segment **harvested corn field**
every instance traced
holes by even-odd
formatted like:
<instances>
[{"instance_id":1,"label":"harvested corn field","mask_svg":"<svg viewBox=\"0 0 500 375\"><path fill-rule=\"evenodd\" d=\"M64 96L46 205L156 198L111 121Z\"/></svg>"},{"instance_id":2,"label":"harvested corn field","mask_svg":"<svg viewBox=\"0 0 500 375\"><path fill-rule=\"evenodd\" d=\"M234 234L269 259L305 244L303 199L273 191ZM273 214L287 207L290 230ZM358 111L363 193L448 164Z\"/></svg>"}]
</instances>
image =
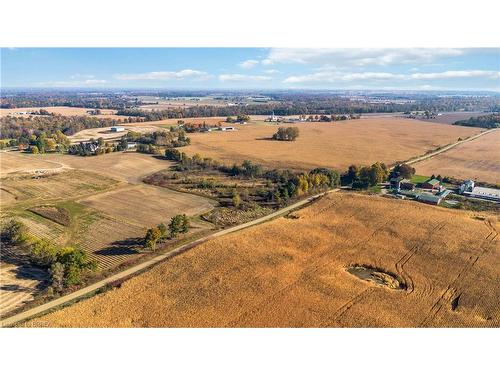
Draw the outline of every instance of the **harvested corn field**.
<instances>
[{"instance_id":1,"label":"harvested corn field","mask_svg":"<svg viewBox=\"0 0 500 375\"><path fill-rule=\"evenodd\" d=\"M270 140L272 136L277 130L278 126L263 122L259 125L247 125L237 126L238 131L228 132L214 132L190 134L191 145L184 149L189 154L198 153L205 157L209 156L230 164L248 159L269 167L311 169L319 166L343 170L352 164L370 164L378 161L390 164L424 154L441 146L456 142L459 137L464 138L479 133L481 129L440 124L397 118L366 118L368 119L353 120L330 123L300 123L292 125L299 128L299 137L293 142L282 142ZM280 126L290 126L290 124L284 124Z\"/></svg>"},{"instance_id":2,"label":"harvested corn field","mask_svg":"<svg viewBox=\"0 0 500 375\"><path fill-rule=\"evenodd\" d=\"M434 157L414 164L418 174L425 175L430 175L434 174L462 179L469 179L497 184L500 184L500 131L497 130L468 142L461 144L456 147Z\"/></svg>"},{"instance_id":3,"label":"harvested corn field","mask_svg":"<svg viewBox=\"0 0 500 375\"><path fill-rule=\"evenodd\" d=\"M344 193L333 193L291 215L208 242L169 260L105 293L36 319L35 323L56 327L443 327L500 327L499 290L491 286L497 284L499 276L498 217L491 215L479 221L475 214L467 211L457 211L379 197ZM391 287L351 274L352 267L361 267Z\"/></svg>"}]
</instances>

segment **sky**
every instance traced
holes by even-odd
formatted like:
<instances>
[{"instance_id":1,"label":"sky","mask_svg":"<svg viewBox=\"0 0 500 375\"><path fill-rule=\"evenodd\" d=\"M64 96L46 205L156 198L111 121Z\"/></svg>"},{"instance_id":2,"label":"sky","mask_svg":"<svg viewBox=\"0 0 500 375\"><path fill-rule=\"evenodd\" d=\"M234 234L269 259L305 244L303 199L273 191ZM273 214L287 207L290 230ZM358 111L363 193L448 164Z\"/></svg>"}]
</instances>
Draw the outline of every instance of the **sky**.
<instances>
[{"instance_id":1,"label":"sky","mask_svg":"<svg viewBox=\"0 0 500 375\"><path fill-rule=\"evenodd\" d=\"M478 49L445 48L377 49L237 48L2 48L0 57L1 71L1 87L6 88L111 88L192 89L307 89L356 90L368 89L401 90L465 90L500 91L500 48Z\"/></svg>"}]
</instances>

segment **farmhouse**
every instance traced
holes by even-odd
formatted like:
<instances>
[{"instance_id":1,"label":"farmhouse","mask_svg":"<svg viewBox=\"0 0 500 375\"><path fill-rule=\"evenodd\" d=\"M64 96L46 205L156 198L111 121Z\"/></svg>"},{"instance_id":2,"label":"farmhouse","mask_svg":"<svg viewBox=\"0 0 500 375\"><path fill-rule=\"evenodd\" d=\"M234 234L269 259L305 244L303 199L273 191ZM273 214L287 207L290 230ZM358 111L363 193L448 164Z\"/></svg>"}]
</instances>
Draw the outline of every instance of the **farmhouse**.
<instances>
[{"instance_id":1,"label":"farmhouse","mask_svg":"<svg viewBox=\"0 0 500 375\"><path fill-rule=\"evenodd\" d=\"M467 191L467 192L471 192L473 189L475 184L473 180L467 180L460 186L459 190L460 194L462 194Z\"/></svg>"},{"instance_id":2,"label":"farmhouse","mask_svg":"<svg viewBox=\"0 0 500 375\"><path fill-rule=\"evenodd\" d=\"M440 185L440 181L436 179L432 179L428 181L423 183L422 186L422 188L427 189L439 189Z\"/></svg>"},{"instance_id":3,"label":"farmhouse","mask_svg":"<svg viewBox=\"0 0 500 375\"><path fill-rule=\"evenodd\" d=\"M112 127L111 128L111 132L121 132L125 131L125 128L120 126L114 126Z\"/></svg>"}]
</instances>

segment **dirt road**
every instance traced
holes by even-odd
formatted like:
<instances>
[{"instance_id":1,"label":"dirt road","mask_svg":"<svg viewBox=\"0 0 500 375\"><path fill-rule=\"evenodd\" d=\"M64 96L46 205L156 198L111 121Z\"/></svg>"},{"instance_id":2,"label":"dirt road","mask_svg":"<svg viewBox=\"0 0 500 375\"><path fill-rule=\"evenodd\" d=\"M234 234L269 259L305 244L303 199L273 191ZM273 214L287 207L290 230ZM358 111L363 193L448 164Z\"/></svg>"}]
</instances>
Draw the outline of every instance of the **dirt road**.
<instances>
[{"instance_id":1,"label":"dirt road","mask_svg":"<svg viewBox=\"0 0 500 375\"><path fill-rule=\"evenodd\" d=\"M172 257L190 249L197 245L214 238L238 231L267 221L284 215L311 202L320 197L331 192L337 191L340 189L334 189L329 191L312 196L265 216L227 229L222 230L210 235L196 240L172 250L167 253L163 254L100 281L77 291L49 302L0 321L0 327L6 327L14 325L49 311L60 306L84 297L89 294L96 291L113 282L130 276L136 273L146 269L164 260Z\"/></svg>"}]
</instances>

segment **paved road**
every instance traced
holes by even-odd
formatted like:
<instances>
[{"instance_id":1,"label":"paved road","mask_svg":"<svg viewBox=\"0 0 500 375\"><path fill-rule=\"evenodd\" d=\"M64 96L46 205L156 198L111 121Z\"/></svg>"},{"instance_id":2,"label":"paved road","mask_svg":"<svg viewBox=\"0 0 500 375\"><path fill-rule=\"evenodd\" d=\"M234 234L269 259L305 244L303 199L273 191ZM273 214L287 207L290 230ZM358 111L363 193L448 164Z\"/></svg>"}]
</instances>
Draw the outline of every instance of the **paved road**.
<instances>
[{"instance_id":1,"label":"paved road","mask_svg":"<svg viewBox=\"0 0 500 375\"><path fill-rule=\"evenodd\" d=\"M164 254L160 255L100 281L72 293L5 319L0 321L0 327L5 327L14 325L67 303L86 296L86 295L99 289L115 281L125 278L154 265L166 259L188 250L195 246L214 238L218 237L244 229L284 215L311 202L320 197L331 192L340 190L334 189L329 191L309 197L263 217L226 229L217 232L174 249Z\"/></svg>"},{"instance_id":2,"label":"paved road","mask_svg":"<svg viewBox=\"0 0 500 375\"><path fill-rule=\"evenodd\" d=\"M413 164L433 157L437 155L447 151L461 144L468 142L495 131L500 130L498 129L491 129L489 130L488 130L460 141L458 141L452 144L446 146L434 152L418 157L411 159L410 160L405 162L405 164Z\"/></svg>"}]
</instances>

